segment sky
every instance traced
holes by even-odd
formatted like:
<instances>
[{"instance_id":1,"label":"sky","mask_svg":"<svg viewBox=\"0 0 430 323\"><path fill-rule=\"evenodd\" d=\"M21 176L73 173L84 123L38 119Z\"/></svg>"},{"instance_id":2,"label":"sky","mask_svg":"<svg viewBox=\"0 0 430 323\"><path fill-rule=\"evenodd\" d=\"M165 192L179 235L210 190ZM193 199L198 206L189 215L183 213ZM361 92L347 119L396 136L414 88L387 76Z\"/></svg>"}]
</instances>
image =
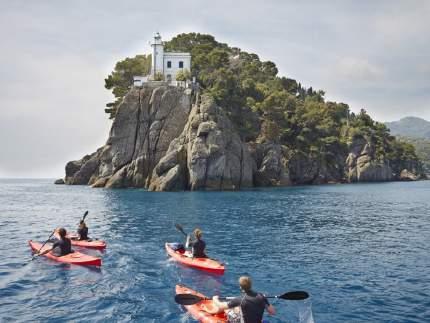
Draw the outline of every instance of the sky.
<instances>
[{"instance_id":1,"label":"sky","mask_svg":"<svg viewBox=\"0 0 430 323\"><path fill-rule=\"evenodd\" d=\"M53 0L24 1L20 0L0 1L0 177L32 177L55 178L64 177L64 167L66 163L93 152L105 143L111 123L104 111L105 104L113 99L110 92L104 88L104 79L112 70L117 61L151 51L148 43L155 32L159 31L165 41L182 32L197 32L212 34L217 40L256 54L263 60L270 60L277 64L280 75L295 79L305 86L326 91L326 99L348 103L354 112L364 108L377 121L394 121L406 116L416 116L430 120L430 1L425 0L299 1L282 0L274 1L185 0L181 1Z\"/></svg>"}]
</instances>

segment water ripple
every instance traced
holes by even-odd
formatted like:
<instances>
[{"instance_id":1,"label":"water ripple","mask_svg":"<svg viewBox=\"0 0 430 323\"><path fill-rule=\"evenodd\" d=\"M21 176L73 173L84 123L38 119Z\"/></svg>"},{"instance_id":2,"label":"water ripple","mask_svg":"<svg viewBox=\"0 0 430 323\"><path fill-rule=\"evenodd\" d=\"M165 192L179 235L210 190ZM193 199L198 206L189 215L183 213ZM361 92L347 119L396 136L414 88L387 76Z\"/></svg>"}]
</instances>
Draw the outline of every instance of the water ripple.
<instances>
[{"instance_id":1,"label":"water ripple","mask_svg":"<svg viewBox=\"0 0 430 323\"><path fill-rule=\"evenodd\" d=\"M312 321L312 315L317 322L427 322L430 315L430 258L427 253L430 248L430 182L313 186L276 189L259 189L240 192L209 192L153 193L142 190L111 190L74 186L57 186L46 180L0 180L0 304L0 321L30 321L53 322L63 321L128 322L194 322L173 299L175 283L187 284L207 294L237 295L237 277L243 274L253 275L256 289L274 295L290 290L299 289L308 291L312 297L306 302L276 301L278 314L270 322ZM31 253L27 244L28 239L45 240L54 227L75 228L85 210L90 210L88 221L92 235L105 239L109 243L106 252L90 251L85 252L103 257L103 267L97 270L61 264L42 258L30 261ZM168 260L164 250L164 241L180 241L184 238L174 229L174 223L182 223L188 232L199 225L204 231L210 255L228 264L225 276L208 275Z\"/></svg>"}]
</instances>

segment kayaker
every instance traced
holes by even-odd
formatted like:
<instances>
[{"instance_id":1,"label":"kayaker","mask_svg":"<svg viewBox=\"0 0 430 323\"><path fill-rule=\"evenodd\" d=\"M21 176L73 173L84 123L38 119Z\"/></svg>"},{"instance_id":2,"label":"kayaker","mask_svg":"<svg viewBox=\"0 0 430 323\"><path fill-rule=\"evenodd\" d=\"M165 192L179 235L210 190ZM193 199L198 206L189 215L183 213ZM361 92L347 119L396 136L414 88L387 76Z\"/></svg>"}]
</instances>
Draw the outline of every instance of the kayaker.
<instances>
[{"instance_id":1,"label":"kayaker","mask_svg":"<svg viewBox=\"0 0 430 323\"><path fill-rule=\"evenodd\" d=\"M201 229L197 228L193 231L193 234L195 238L195 240L191 240L189 235L187 239L186 247L191 247L192 251L192 256L196 258L207 258L207 254L206 256L205 251L206 244L202 239L202 237L203 233Z\"/></svg>"},{"instance_id":2,"label":"kayaker","mask_svg":"<svg viewBox=\"0 0 430 323\"><path fill-rule=\"evenodd\" d=\"M66 229L62 228L60 228L55 231L56 235L59 239L54 242L51 248L48 249L38 254L40 256L48 253L52 251L52 255L53 254L58 257L66 255L73 252L71 248L71 241L70 239L66 237L67 233Z\"/></svg>"},{"instance_id":3,"label":"kayaker","mask_svg":"<svg viewBox=\"0 0 430 323\"><path fill-rule=\"evenodd\" d=\"M88 228L85 223L84 220L80 220L80 223L77 231L78 237L77 241L78 240L88 240Z\"/></svg>"},{"instance_id":4,"label":"kayaker","mask_svg":"<svg viewBox=\"0 0 430 323\"><path fill-rule=\"evenodd\" d=\"M227 302L220 301L218 296L214 296L212 299L215 306L212 308L204 308L208 313L213 314L219 313L231 309L227 313L229 323L241 322L241 316L244 323L261 323L263 318L264 311L266 310L271 315L275 315L276 312L274 306L271 305L263 294L252 291L252 282L250 277L246 276L239 277L239 283L240 289L243 294L239 297L237 297Z\"/></svg>"}]
</instances>

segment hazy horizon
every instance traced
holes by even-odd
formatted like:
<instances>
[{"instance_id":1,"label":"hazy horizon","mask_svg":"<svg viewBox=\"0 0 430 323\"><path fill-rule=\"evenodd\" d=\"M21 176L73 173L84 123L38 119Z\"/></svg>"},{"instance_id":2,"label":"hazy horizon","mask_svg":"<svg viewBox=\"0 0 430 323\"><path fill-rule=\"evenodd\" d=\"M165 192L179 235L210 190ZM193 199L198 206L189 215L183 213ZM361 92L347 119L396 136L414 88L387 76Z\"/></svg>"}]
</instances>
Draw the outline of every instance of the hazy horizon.
<instances>
[{"instance_id":1,"label":"hazy horizon","mask_svg":"<svg viewBox=\"0 0 430 323\"><path fill-rule=\"evenodd\" d=\"M305 86L326 91L326 99L347 103L355 113L364 107L374 119L382 122L393 121L409 116L430 120L430 43L428 35L430 28L430 1L418 1L395 3L388 1L346 1L323 4L317 1L302 3L268 1L264 2L238 1L233 5L225 0L215 3L192 0L185 3L166 1L157 3L102 1L85 2L81 0L72 2L43 0L35 2L16 1L12 2L0 1L0 34L2 38L0 85L0 135L1 141L0 178L63 178L65 163L93 152L105 143L111 123L104 111L105 104L113 99L110 92L104 88L104 79L111 71L117 61L150 51L148 44L154 32L159 31L165 41L181 32L196 32L212 34L219 41L259 55L261 59L273 61L278 66L279 75L294 78Z\"/></svg>"}]
</instances>

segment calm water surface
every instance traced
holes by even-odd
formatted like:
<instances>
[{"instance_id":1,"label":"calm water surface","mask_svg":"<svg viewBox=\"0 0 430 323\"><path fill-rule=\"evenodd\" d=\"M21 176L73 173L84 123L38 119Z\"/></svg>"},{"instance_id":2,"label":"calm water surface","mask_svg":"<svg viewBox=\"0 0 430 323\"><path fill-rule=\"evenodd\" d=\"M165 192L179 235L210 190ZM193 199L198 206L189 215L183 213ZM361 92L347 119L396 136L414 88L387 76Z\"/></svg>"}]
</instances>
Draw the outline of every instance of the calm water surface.
<instances>
[{"instance_id":1,"label":"calm water surface","mask_svg":"<svg viewBox=\"0 0 430 323\"><path fill-rule=\"evenodd\" d=\"M138 190L115 190L93 189L81 186L56 186L49 180L0 180L0 321L39 321L43 322L82 321L194 322L173 300L175 283L181 282L208 294L236 295L238 275L248 274L252 275L257 290L276 295L294 289L307 290L311 295L314 322L430 322L430 182L316 186L257 190L241 192L210 192L154 193ZM107 240L107 252L84 251L104 257L101 270L59 264L42 257L30 262L31 254L26 240L45 240L54 227L62 225L74 229L85 210L89 210L88 222L91 235ZM174 228L174 223L180 223L189 231L197 225L204 230L209 255L227 262L227 270L224 276L218 277L182 267L168 260L163 247L165 241L178 241L183 238ZM298 322L301 305L296 302L276 301L277 317L266 318L271 322Z\"/></svg>"}]
</instances>

